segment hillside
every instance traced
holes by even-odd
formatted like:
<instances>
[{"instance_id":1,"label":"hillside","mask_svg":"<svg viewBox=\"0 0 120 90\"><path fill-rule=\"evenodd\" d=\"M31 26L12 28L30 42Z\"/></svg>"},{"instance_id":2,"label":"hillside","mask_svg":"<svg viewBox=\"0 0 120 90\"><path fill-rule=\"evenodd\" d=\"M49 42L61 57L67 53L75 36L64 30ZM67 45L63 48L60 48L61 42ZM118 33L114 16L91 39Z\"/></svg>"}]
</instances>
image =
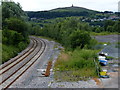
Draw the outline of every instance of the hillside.
<instances>
[{"instance_id":1,"label":"hillside","mask_svg":"<svg viewBox=\"0 0 120 90\"><path fill-rule=\"evenodd\" d=\"M50 10L50 12L89 12L94 13L99 11L96 11L84 8L83 7L71 6L72 7L68 7L58 8Z\"/></svg>"},{"instance_id":2,"label":"hillside","mask_svg":"<svg viewBox=\"0 0 120 90\"><path fill-rule=\"evenodd\" d=\"M89 15L89 17L97 13L98 13L98 11L90 10L85 8L72 6L73 7L70 7L58 8L47 11L37 11L35 12L31 11L27 11L28 16L31 18L42 18L47 19L59 17L63 17L78 16L84 16L88 17Z\"/></svg>"}]
</instances>

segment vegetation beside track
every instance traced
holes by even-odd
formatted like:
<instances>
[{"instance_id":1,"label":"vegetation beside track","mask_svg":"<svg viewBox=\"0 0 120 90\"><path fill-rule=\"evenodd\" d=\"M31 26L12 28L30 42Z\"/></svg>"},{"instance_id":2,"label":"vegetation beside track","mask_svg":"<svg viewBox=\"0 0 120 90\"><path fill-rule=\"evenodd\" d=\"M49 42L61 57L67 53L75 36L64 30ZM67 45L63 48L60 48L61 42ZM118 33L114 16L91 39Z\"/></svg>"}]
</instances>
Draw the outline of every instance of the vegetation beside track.
<instances>
[{"instance_id":1,"label":"vegetation beside track","mask_svg":"<svg viewBox=\"0 0 120 90\"><path fill-rule=\"evenodd\" d=\"M18 52L20 52L24 49L26 48L27 44L23 44L19 47L11 45L4 45L3 43L2 48L2 62L0 64L5 62L11 58L12 58L17 55L18 55ZM23 45L24 45L24 46L23 47ZM21 49L21 47L22 47L22 48Z\"/></svg>"},{"instance_id":2,"label":"vegetation beside track","mask_svg":"<svg viewBox=\"0 0 120 90\"><path fill-rule=\"evenodd\" d=\"M76 49L72 52L62 52L58 59L57 60L55 64L55 78L56 80L65 81L75 81L84 80L88 80L89 78L98 77L98 71L97 73L95 64L93 60L97 57L96 52L97 54L98 50L94 50L82 49ZM95 61L98 62L98 60Z\"/></svg>"},{"instance_id":3,"label":"vegetation beside track","mask_svg":"<svg viewBox=\"0 0 120 90\"><path fill-rule=\"evenodd\" d=\"M11 58L15 56L21 51L26 48L29 43L28 32L29 34L29 26L27 22L27 16L23 10L22 11L21 7L19 3L16 4L15 2L2 2L0 6L0 9L2 6L2 11L5 11L3 12L2 13L2 32L1 30L2 34L2 52L1 50L2 54L2 62L0 64L5 62Z\"/></svg>"}]
</instances>

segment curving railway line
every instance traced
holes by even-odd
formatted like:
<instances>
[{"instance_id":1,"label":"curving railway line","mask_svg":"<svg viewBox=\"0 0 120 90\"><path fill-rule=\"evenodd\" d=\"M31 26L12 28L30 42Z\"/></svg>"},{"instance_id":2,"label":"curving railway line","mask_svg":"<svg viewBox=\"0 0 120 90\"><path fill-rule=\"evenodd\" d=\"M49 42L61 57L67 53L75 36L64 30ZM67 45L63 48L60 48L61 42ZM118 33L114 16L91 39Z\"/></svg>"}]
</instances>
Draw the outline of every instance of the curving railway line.
<instances>
[{"instance_id":1,"label":"curving railway line","mask_svg":"<svg viewBox=\"0 0 120 90\"><path fill-rule=\"evenodd\" d=\"M29 46L25 49L23 53L19 55L8 61L2 65L0 66L0 70L1 70L7 66L15 61L20 58L20 57L25 55L26 54L32 49L35 44L34 45L35 41L32 37L30 40L30 42Z\"/></svg>"},{"instance_id":2,"label":"curving railway line","mask_svg":"<svg viewBox=\"0 0 120 90\"><path fill-rule=\"evenodd\" d=\"M31 39L31 43L24 53L7 62L1 66L0 67L0 77L2 77L2 81L0 81L0 86L1 86L0 88L6 89L10 87L20 76L34 64L43 53L45 50L46 46L45 42L41 39L39 39L35 37L30 37Z\"/></svg>"}]
</instances>

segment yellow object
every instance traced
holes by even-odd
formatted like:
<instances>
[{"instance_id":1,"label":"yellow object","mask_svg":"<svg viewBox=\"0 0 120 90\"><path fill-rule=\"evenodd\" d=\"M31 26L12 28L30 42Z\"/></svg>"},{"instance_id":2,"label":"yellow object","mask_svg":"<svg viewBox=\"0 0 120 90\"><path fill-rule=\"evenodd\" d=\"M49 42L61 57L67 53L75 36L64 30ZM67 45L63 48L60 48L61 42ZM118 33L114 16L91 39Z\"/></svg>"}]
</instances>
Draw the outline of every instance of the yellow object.
<instances>
[{"instance_id":1,"label":"yellow object","mask_svg":"<svg viewBox=\"0 0 120 90\"><path fill-rule=\"evenodd\" d=\"M99 75L104 76L108 74L104 71L99 73L101 74Z\"/></svg>"}]
</instances>

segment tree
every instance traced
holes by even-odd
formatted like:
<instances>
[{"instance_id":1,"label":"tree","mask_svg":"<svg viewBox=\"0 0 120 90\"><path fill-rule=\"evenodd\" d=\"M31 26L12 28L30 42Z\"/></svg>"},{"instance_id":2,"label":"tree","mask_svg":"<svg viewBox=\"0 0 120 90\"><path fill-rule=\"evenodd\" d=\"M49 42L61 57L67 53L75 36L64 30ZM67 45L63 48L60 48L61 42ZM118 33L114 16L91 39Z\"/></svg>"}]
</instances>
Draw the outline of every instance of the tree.
<instances>
[{"instance_id":1,"label":"tree","mask_svg":"<svg viewBox=\"0 0 120 90\"><path fill-rule=\"evenodd\" d=\"M2 11L2 17L3 21L7 18L14 17L18 18L23 19L27 18L26 14L22 9L19 3L17 4L14 2L2 2L2 9L3 13Z\"/></svg>"},{"instance_id":2,"label":"tree","mask_svg":"<svg viewBox=\"0 0 120 90\"><path fill-rule=\"evenodd\" d=\"M114 33L115 32L119 32L120 34L120 19L118 22L117 20L113 26Z\"/></svg>"},{"instance_id":3,"label":"tree","mask_svg":"<svg viewBox=\"0 0 120 90\"><path fill-rule=\"evenodd\" d=\"M21 33L25 38L28 34L28 28L27 23L24 22L24 21L17 18L9 18L5 20L5 25L7 28L8 29L16 31L19 33Z\"/></svg>"},{"instance_id":4,"label":"tree","mask_svg":"<svg viewBox=\"0 0 120 90\"><path fill-rule=\"evenodd\" d=\"M9 30L3 30L2 34L3 32L3 34L2 40L3 44L12 45L18 46L17 45L24 40L24 37L19 33L15 31Z\"/></svg>"},{"instance_id":5,"label":"tree","mask_svg":"<svg viewBox=\"0 0 120 90\"><path fill-rule=\"evenodd\" d=\"M100 33L101 32L100 27L97 27L95 31L96 33Z\"/></svg>"},{"instance_id":6,"label":"tree","mask_svg":"<svg viewBox=\"0 0 120 90\"><path fill-rule=\"evenodd\" d=\"M86 32L84 31L78 30L74 32L70 35L71 47L74 48L78 47L82 48L87 44L88 44L91 39L90 35Z\"/></svg>"},{"instance_id":7,"label":"tree","mask_svg":"<svg viewBox=\"0 0 120 90\"><path fill-rule=\"evenodd\" d=\"M106 20L104 26L104 30L107 31L107 28L108 26L112 26L116 23L114 21L110 20Z\"/></svg>"},{"instance_id":8,"label":"tree","mask_svg":"<svg viewBox=\"0 0 120 90\"><path fill-rule=\"evenodd\" d=\"M106 30L106 31L111 32L115 32L113 30L113 26L108 26Z\"/></svg>"}]
</instances>

